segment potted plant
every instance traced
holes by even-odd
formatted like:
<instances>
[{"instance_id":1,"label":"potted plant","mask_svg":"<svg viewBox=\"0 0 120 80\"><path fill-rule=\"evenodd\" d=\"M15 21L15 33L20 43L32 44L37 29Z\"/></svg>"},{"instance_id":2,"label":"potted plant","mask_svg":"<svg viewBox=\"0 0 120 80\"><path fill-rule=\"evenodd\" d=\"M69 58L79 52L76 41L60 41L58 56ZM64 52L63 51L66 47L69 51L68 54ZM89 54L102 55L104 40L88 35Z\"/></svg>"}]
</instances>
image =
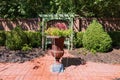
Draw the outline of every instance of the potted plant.
<instances>
[{"instance_id":1,"label":"potted plant","mask_svg":"<svg viewBox=\"0 0 120 80\"><path fill-rule=\"evenodd\" d=\"M69 37L71 34L72 30L70 29L60 29L56 27L51 27L49 28L45 31L46 36L47 35L50 36L54 36L65 37Z\"/></svg>"},{"instance_id":2,"label":"potted plant","mask_svg":"<svg viewBox=\"0 0 120 80\"><path fill-rule=\"evenodd\" d=\"M71 29L60 29L57 27L52 27L48 28L45 32L45 33L47 37L52 39L52 49L51 53L54 58L55 56L56 61L60 62L59 61L59 59L63 56L64 52L63 47L64 49L64 43L65 37L69 37L71 35L72 31Z\"/></svg>"}]
</instances>

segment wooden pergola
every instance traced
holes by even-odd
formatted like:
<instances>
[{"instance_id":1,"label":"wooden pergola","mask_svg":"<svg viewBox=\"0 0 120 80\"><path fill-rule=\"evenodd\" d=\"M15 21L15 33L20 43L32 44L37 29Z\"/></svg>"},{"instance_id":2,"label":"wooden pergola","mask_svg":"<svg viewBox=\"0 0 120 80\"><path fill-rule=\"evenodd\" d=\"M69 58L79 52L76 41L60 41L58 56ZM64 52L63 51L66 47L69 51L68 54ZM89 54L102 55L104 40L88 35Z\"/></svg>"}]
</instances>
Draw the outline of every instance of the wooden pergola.
<instances>
[{"instance_id":1,"label":"wooden pergola","mask_svg":"<svg viewBox=\"0 0 120 80\"><path fill-rule=\"evenodd\" d=\"M41 23L42 29L42 49L45 50L45 42L46 44L45 35L44 33L46 28L46 23L51 20L63 20L67 21L69 25L68 24L69 29L73 30L73 25L73 20L75 16L75 14L41 14L38 16L42 18L42 25ZM68 49L72 49L73 47L73 31L72 32L72 33L69 39L68 38L68 42L69 46L68 44Z\"/></svg>"}]
</instances>

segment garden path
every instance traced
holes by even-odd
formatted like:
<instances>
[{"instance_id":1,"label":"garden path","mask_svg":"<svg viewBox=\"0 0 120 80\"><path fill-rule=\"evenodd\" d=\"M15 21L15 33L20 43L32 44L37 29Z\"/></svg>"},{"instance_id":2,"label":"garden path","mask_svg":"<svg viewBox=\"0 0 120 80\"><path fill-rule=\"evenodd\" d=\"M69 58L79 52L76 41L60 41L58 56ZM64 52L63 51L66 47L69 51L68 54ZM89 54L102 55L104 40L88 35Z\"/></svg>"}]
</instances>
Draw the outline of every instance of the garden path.
<instances>
[{"instance_id":1,"label":"garden path","mask_svg":"<svg viewBox=\"0 0 120 80\"><path fill-rule=\"evenodd\" d=\"M68 51L66 50L62 61L65 67L65 69L63 73L54 73L50 72L50 65L54 63L54 59L49 53L42 57L37 58L30 61L29 61L22 63L0 63L0 80L120 80L120 65L105 64L101 63L90 62L86 62L86 64L81 64L81 62L79 62L79 59L75 57L68 53ZM78 61L77 62L77 63L74 62ZM68 59L68 63L67 61Z\"/></svg>"}]
</instances>

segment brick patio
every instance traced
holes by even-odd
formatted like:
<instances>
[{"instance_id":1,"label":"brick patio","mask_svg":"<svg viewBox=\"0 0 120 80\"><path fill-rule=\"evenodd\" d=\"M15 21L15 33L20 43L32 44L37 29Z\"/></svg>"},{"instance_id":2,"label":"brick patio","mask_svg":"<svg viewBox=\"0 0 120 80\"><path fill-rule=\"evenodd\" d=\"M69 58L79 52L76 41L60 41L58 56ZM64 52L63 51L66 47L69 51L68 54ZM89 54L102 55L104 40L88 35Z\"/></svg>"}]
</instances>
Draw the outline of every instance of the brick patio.
<instances>
[{"instance_id":1,"label":"brick patio","mask_svg":"<svg viewBox=\"0 0 120 80\"><path fill-rule=\"evenodd\" d=\"M0 63L0 80L115 80L115 78L120 78L120 65L105 64L101 63L87 62L83 65L78 62L78 64L72 63L72 60L69 59L74 59L74 62L76 58L68 53L68 51L65 51L65 53L63 57L65 60L65 57L68 61L68 64L63 64L66 66L64 72L62 73L54 73L50 72L50 65L54 63L54 59L50 54L46 54L45 56L37 58L33 60L22 63ZM69 64L70 63L72 64Z\"/></svg>"}]
</instances>

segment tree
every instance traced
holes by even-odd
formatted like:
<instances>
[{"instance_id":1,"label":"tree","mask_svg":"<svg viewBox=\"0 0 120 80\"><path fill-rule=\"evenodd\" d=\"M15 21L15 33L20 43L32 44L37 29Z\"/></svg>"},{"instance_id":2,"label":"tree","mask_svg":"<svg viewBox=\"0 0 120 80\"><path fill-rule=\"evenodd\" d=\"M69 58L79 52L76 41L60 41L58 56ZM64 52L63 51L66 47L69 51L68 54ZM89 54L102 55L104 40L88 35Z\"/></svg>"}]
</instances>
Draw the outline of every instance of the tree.
<instances>
[{"instance_id":1,"label":"tree","mask_svg":"<svg viewBox=\"0 0 120 80\"><path fill-rule=\"evenodd\" d=\"M60 13L74 13L80 15L82 17L120 17L119 12L120 14L120 0L113 0L115 1L111 0L2 0L0 3L0 17L3 18L31 18L38 17L40 13L41 14L48 14L55 13L53 14Z\"/></svg>"},{"instance_id":2,"label":"tree","mask_svg":"<svg viewBox=\"0 0 120 80\"><path fill-rule=\"evenodd\" d=\"M1 16L0 17L5 18L13 18L20 17L24 17L25 13L26 14L24 10L25 5L24 7L23 3L25 2L20 1L20 2L17 0L13 0L9 1L7 0L3 0L5 1L1 1L0 6L0 14Z\"/></svg>"}]
</instances>

